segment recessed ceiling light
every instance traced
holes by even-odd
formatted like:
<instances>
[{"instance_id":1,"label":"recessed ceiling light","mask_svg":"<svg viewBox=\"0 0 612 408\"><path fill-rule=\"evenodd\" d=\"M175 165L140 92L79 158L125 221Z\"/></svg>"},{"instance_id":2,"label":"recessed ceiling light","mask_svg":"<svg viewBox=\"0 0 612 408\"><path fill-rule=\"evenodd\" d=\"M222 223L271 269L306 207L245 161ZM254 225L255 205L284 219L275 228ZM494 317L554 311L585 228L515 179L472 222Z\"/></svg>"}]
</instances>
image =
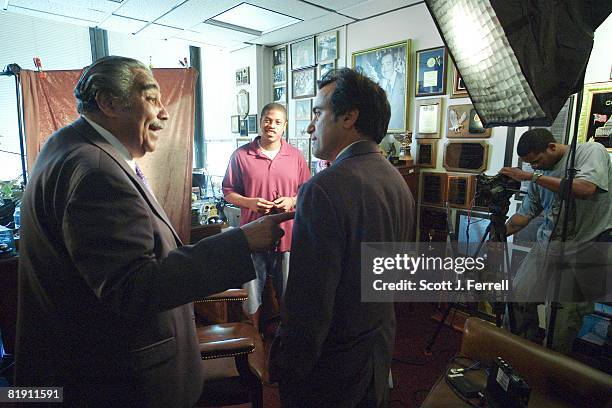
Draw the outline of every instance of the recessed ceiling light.
<instances>
[{"instance_id":1,"label":"recessed ceiling light","mask_svg":"<svg viewBox=\"0 0 612 408\"><path fill-rule=\"evenodd\" d=\"M254 35L261 35L300 22L302 20L280 13L246 3L242 3L237 6L230 9L206 21L207 23L253 34Z\"/></svg>"}]
</instances>

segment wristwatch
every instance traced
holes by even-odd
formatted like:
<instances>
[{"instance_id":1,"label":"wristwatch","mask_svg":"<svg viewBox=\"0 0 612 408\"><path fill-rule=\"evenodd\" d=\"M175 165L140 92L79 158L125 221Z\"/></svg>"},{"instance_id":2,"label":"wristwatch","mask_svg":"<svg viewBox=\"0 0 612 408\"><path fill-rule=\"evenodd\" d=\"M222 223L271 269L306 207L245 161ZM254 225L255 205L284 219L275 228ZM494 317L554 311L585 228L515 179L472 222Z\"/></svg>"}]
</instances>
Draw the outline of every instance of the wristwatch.
<instances>
[{"instance_id":1,"label":"wristwatch","mask_svg":"<svg viewBox=\"0 0 612 408\"><path fill-rule=\"evenodd\" d=\"M538 172L534 172L531 177L531 181L532 183L536 183L537 181L543 174Z\"/></svg>"}]
</instances>

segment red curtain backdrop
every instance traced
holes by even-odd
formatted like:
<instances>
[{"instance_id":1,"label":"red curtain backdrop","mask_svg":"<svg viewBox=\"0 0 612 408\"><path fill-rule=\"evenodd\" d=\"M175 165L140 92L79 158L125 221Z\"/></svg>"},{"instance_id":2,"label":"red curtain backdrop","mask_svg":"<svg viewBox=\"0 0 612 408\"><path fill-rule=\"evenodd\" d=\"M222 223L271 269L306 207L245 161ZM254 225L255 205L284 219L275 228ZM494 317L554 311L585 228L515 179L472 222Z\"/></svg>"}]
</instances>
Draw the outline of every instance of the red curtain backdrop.
<instances>
[{"instance_id":1,"label":"red curtain backdrop","mask_svg":"<svg viewBox=\"0 0 612 408\"><path fill-rule=\"evenodd\" d=\"M138 164L146 175L158 199L183 242L189 242L190 224L191 184L195 104L195 86L198 72L192 69L153 69L153 73L161 88L163 101L170 116L169 124L161 131L156 151L138 160ZM55 131L77 119L76 102L72 92L81 74L81 70L61 71L47 71L42 75L36 71L22 70L20 75L23 97L28 169L31 169L34 162L46 139Z\"/></svg>"}]
</instances>

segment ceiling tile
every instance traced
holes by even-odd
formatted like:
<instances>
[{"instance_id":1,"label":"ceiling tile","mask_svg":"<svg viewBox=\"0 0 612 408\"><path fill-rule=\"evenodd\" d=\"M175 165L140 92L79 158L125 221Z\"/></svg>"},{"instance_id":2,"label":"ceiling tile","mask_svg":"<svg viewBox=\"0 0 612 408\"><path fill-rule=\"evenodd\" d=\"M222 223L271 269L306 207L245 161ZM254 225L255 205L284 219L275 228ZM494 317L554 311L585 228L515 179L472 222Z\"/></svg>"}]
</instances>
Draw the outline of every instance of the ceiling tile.
<instances>
[{"instance_id":1,"label":"ceiling tile","mask_svg":"<svg viewBox=\"0 0 612 408\"><path fill-rule=\"evenodd\" d=\"M108 0L50 0L55 3L62 4L66 6L75 7L92 10L98 11L102 12L106 14L110 13L120 7L120 3L115 2ZM11 0L11 4L13 1Z\"/></svg>"},{"instance_id":2,"label":"ceiling tile","mask_svg":"<svg viewBox=\"0 0 612 408\"><path fill-rule=\"evenodd\" d=\"M193 31L189 30L184 30L180 35L174 38L200 45L208 45L225 48L232 48L239 45L244 43L240 41L231 40L228 36L216 36L208 35Z\"/></svg>"},{"instance_id":3,"label":"ceiling tile","mask_svg":"<svg viewBox=\"0 0 612 408\"><path fill-rule=\"evenodd\" d=\"M99 25L99 27L106 30L111 31L126 33L132 34L137 32L146 26L147 22L137 20L118 16L112 15Z\"/></svg>"},{"instance_id":4,"label":"ceiling tile","mask_svg":"<svg viewBox=\"0 0 612 408\"><path fill-rule=\"evenodd\" d=\"M423 2L419 0L369 0L355 5L344 8L338 11L348 16L360 19L366 18L410 5Z\"/></svg>"},{"instance_id":5,"label":"ceiling tile","mask_svg":"<svg viewBox=\"0 0 612 408\"><path fill-rule=\"evenodd\" d=\"M259 44L271 46L280 44L302 38L314 35L318 33L330 30L352 22L352 19L336 14L331 13L321 17L299 23L261 36L251 42Z\"/></svg>"},{"instance_id":6,"label":"ceiling tile","mask_svg":"<svg viewBox=\"0 0 612 408\"><path fill-rule=\"evenodd\" d=\"M149 21L153 21L173 9L176 5L181 3L181 0L125 0L117 10L113 13L120 16Z\"/></svg>"},{"instance_id":7,"label":"ceiling tile","mask_svg":"<svg viewBox=\"0 0 612 408\"><path fill-rule=\"evenodd\" d=\"M137 37L138 36L161 39L166 39L174 37L181 34L184 30L156 24L150 24L136 33Z\"/></svg>"},{"instance_id":8,"label":"ceiling tile","mask_svg":"<svg viewBox=\"0 0 612 408\"><path fill-rule=\"evenodd\" d=\"M269 32L298 23L303 20L260 7L244 3L239 5L221 14L214 17L214 20L219 22L262 32Z\"/></svg>"},{"instance_id":9,"label":"ceiling tile","mask_svg":"<svg viewBox=\"0 0 612 408\"><path fill-rule=\"evenodd\" d=\"M233 0L189 0L156 21L156 23L177 27L190 28L241 3L241 1Z\"/></svg>"},{"instance_id":10,"label":"ceiling tile","mask_svg":"<svg viewBox=\"0 0 612 408\"><path fill-rule=\"evenodd\" d=\"M248 3L257 6L303 20L307 20L319 17L328 13L325 9L306 3L296 0L248 0Z\"/></svg>"},{"instance_id":11,"label":"ceiling tile","mask_svg":"<svg viewBox=\"0 0 612 408\"><path fill-rule=\"evenodd\" d=\"M362 3L369 1L370 0L323 0L321 1L312 1L312 3L317 3L324 7L329 9L338 11L344 8L346 8L357 4Z\"/></svg>"},{"instance_id":12,"label":"ceiling tile","mask_svg":"<svg viewBox=\"0 0 612 408\"><path fill-rule=\"evenodd\" d=\"M102 11L73 6L47 0L11 0L9 7L12 11L23 14L32 15L38 17L47 18L47 17L38 13L48 14L49 19L58 19L54 17L66 17L71 19L81 20L80 25L84 22L91 22L96 23L102 20L106 14Z\"/></svg>"},{"instance_id":13,"label":"ceiling tile","mask_svg":"<svg viewBox=\"0 0 612 408\"><path fill-rule=\"evenodd\" d=\"M192 28L192 30L200 33L206 38L210 38L214 42L224 39L231 41L236 41L240 42L247 41L253 41L256 37L250 34L245 33L220 27L204 23L202 23Z\"/></svg>"}]
</instances>

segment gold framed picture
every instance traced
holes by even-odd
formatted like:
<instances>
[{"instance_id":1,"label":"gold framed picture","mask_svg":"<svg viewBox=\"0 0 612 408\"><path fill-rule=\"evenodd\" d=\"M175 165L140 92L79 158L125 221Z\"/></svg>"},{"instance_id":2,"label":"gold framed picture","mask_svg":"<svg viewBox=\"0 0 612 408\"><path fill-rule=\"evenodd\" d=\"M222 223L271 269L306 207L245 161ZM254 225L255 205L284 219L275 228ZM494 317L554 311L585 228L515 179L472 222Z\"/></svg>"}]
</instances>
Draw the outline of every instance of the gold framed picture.
<instances>
[{"instance_id":1,"label":"gold framed picture","mask_svg":"<svg viewBox=\"0 0 612 408\"><path fill-rule=\"evenodd\" d=\"M416 81L415 97L439 95L444 95L446 92L446 80L447 52L446 47L437 47L428 49L420 50L416 52Z\"/></svg>"},{"instance_id":2,"label":"gold framed picture","mask_svg":"<svg viewBox=\"0 0 612 408\"><path fill-rule=\"evenodd\" d=\"M408 122L409 100L407 95L410 60L410 40L406 40L352 53L352 67L361 72L378 84L385 90L391 109L391 116L388 128L388 133L404 133L408 128Z\"/></svg>"},{"instance_id":3,"label":"gold framed picture","mask_svg":"<svg viewBox=\"0 0 612 408\"><path fill-rule=\"evenodd\" d=\"M605 82L585 84L583 94L582 105L580 108L580 115L578 125L578 143L582 143L592 138L595 138L597 129L606 125L606 123L611 121L612 113L612 81ZM603 143L608 148L612 147Z\"/></svg>"}]
</instances>

